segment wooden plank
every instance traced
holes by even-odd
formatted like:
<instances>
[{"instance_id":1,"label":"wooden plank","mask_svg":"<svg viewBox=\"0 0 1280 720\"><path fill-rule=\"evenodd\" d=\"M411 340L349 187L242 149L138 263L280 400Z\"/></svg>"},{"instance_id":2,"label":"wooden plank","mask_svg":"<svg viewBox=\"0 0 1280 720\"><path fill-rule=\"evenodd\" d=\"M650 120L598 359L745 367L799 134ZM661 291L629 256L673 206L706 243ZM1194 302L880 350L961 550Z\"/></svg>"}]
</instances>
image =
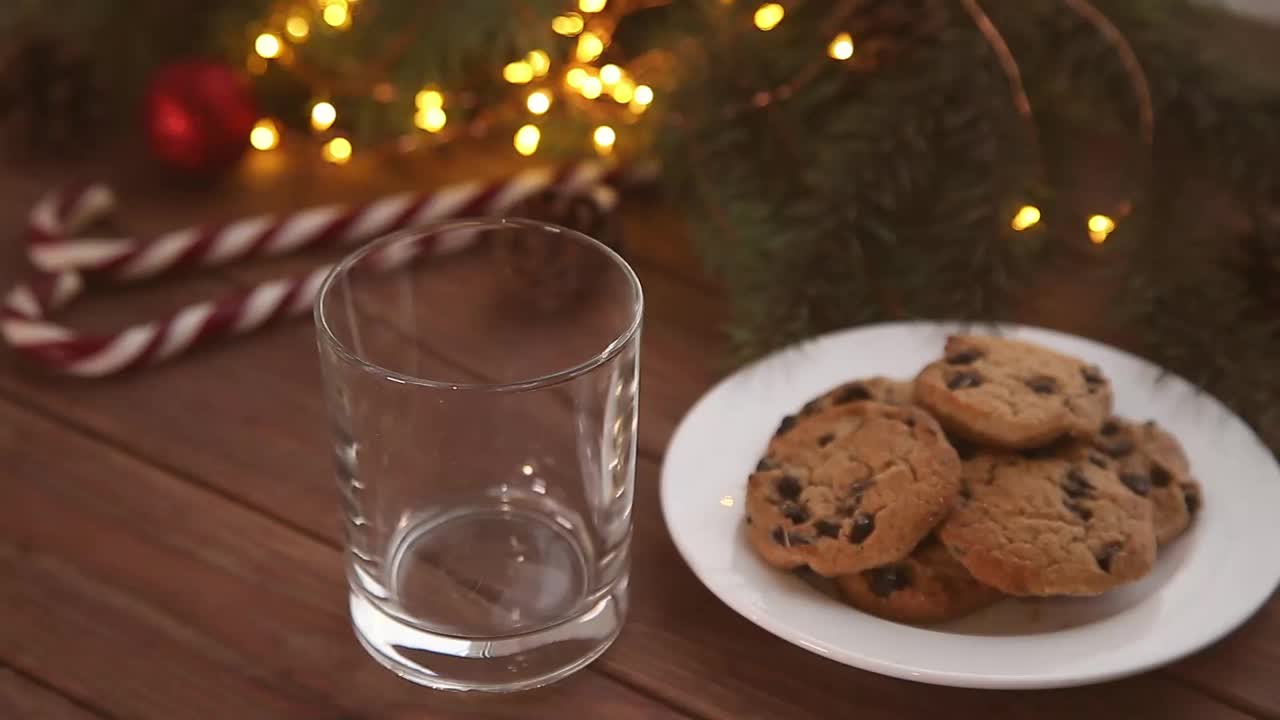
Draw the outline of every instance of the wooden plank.
<instances>
[{"instance_id":1,"label":"wooden plank","mask_svg":"<svg viewBox=\"0 0 1280 720\"><path fill-rule=\"evenodd\" d=\"M6 460L0 491L0 561L12 581L1 592L5 622L0 632L0 659L71 691L114 714L160 718L196 716L185 706L199 705L199 717L337 717L344 713L390 716L417 710L444 717L478 712L489 717L547 716L580 707L598 708L612 717L679 717L676 713L593 672L583 672L554 687L501 700L426 691L404 682L377 666L354 641L348 624L342 554L221 498L161 473L1 402L0 425Z\"/></svg>"},{"instance_id":2,"label":"wooden plank","mask_svg":"<svg viewBox=\"0 0 1280 720\"><path fill-rule=\"evenodd\" d=\"M0 718L11 718L15 720L97 720L104 717L41 685L7 667L0 667Z\"/></svg>"}]
</instances>

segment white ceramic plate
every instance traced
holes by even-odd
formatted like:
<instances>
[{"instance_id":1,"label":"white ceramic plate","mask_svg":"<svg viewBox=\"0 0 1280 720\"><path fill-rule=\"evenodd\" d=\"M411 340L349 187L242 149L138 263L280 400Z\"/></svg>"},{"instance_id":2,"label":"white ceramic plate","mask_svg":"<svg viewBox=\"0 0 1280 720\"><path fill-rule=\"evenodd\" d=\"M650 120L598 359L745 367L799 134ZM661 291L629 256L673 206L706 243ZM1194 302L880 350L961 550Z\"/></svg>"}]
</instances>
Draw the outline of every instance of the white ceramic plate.
<instances>
[{"instance_id":1,"label":"white ceramic plate","mask_svg":"<svg viewBox=\"0 0 1280 720\"><path fill-rule=\"evenodd\" d=\"M694 406L675 432L663 464L661 495L664 516L677 548L698 577L726 604L769 632L825 657L874 672L928 683L981 688L1048 688L1100 682L1157 667L1205 647L1241 624L1268 598L1280 579L1280 525L1275 519L1280 503L1280 468L1252 431L1220 402L1134 355L1082 338L1030 327L1004 326L1000 332L1064 351L1100 365L1113 381L1118 413L1138 419L1156 418L1180 439L1203 486L1204 507L1192 529L1161 552L1156 568L1146 579L1092 599L1011 599L951 624L922 628L885 621L849 608L793 574L773 569L757 558L746 541L743 518L745 481L782 416L831 386L849 379L877 374L907 378L940 354L946 334L959 328L935 323L896 323L863 327L825 336L776 353L722 381Z\"/></svg>"}]
</instances>

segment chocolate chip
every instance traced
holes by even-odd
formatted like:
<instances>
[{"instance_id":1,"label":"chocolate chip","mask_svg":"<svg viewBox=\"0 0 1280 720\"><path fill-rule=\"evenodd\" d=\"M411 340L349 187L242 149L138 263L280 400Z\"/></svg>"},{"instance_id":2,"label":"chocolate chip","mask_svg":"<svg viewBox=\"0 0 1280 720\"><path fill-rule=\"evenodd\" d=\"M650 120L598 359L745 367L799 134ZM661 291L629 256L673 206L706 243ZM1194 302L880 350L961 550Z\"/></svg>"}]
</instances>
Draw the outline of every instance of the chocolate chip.
<instances>
[{"instance_id":1,"label":"chocolate chip","mask_svg":"<svg viewBox=\"0 0 1280 720\"><path fill-rule=\"evenodd\" d=\"M1081 369L1081 374L1086 383L1093 385L1102 384L1106 382L1105 378L1098 367L1094 366L1086 366Z\"/></svg>"},{"instance_id":2,"label":"chocolate chip","mask_svg":"<svg viewBox=\"0 0 1280 720\"><path fill-rule=\"evenodd\" d=\"M837 538L842 527L837 523L823 519L814 522L814 528L817 534L822 537Z\"/></svg>"},{"instance_id":3,"label":"chocolate chip","mask_svg":"<svg viewBox=\"0 0 1280 720\"><path fill-rule=\"evenodd\" d=\"M946 357L946 363L953 365L965 365L970 364L981 358L983 355L981 351L974 349L965 349L952 354Z\"/></svg>"},{"instance_id":4,"label":"chocolate chip","mask_svg":"<svg viewBox=\"0 0 1280 720\"><path fill-rule=\"evenodd\" d=\"M875 529L875 523L874 516L864 513L858 512L853 519L853 524L850 531L849 540L854 543L862 543L872 534Z\"/></svg>"},{"instance_id":5,"label":"chocolate chip","mask_svg":"<svg viewBox=\"0 0 1280 720\"><path fill-rule=\"evenodd\" d=\"M1151 489L1152 481L1146 476L1138 473L1126 472L1119 475L1120 481L1134 493L1140 496L1144 497L1148 495Z\"/></svg>"},{"instance_id":6,"label":"chocolate chip","mask_svg":"<svg viewBox=\"0 0 1280 720\"><path fill-rule=\"evenodd\" d=\"M1090 453L1088 457L1089 462L1100 468L1106 469L1108 466L1107 459L1101 455L1096 453Z\"/></svg>"},{"instance_id":7,"label":"chocolate chip","mask_svg":"<svg viewBox=\"0 0 1280 720\"><path fill-rule=\"evenodd\" d=\"M1035 460L1040 460L1053 458L1057 453L1057 446L1052 444L1034 448L1021 449L1020 454L1025 458Z\"/></svg>"},{"instance_id":8,"label":"chocolate chip","mask_svg":"<svg viewBox=\"0 0 1280 720\"><path fill-rule=\"evenodd\" d=\"M809 513L807 509L799 503L791 502L786 502L780 508L781 514L795 524L800 524L806 522L809 518Z\"/></svg>"},{"instance_id":9,"label":"chocolate chip","mask_svg":"<svg viewBox=\"0 0 1280 720\"><path fill-rule=\"evenodd\" d=\"M788 500L794 500L798 498L802 489L801 485L799 480L793 476L789 475L785 475L776 482L776 490L779 496Z\"/></svg>"},{"instance_id":10,"label":"chocolate chip","mask_svg":"<svg viewBox=\"0 0 1280 720\"><path fill-rule=\"evenodd\" d=\"M764 472L776 469L778 467L771 458L765 457L758 462L756 468L756 472Z\"/></svg>"},{"instance_id":11,"label":"chocolate chip","mask_svg":"<svg viewBox=\"0 0 1280 720\"><path fill-rule=\"evenodd\" d=\"M797 422L796 416L788 415L783 418L775 432L775 436L780 436L793 429Z\"/></svg>"},{"instance_id":12,"label":"chocolate chip","mask_svg":"<svg viewBox=\"0 0 1280 720\"><path fill-rule=\"evenodd\" d=\"M1103 452L1113 458L1122 458L1132 453L1134 449L1133 443L1126 439L1120 439L1103 448Z\"/></svg>"},{"instance_id":13,"label":"chocolate chip","mask_svg":"<svg viewBox=\"0 0 1280 720\"><path fill-rule=\"evenodd\" d=\"M1101 426L1100 433L1105 436L1115 435L1119 431L1119 427L1116 422L1108 420Z\"/></svg>"},{"instance_id":14,"label":"chocolate chip","mask_svg":"<svg viewBox=\"0 0 1280 720\"><path fill-rule=\"evenodd\" d=\"M1183 485L1184 497L1186 507L1189 513L1193 515L1198 512L1201 506L1201 500L1198 489L1190 485Z\"/></svg>"},{"instance_id":15,"label":"chocolate chip","mask_svg":"<svg viewBox=\"0 0 1280 720\"><path fill-rule=\"evenodd\" d=\"M747 515L745 520L746 524L750 525L753 523L751 515Z\"/></svg>"},{"instance_id":16,"label":"chocolate chip","mask_svg":"<svg viewBox=\"0 0 1280 720\"><path fill-rule=\"evenodd\" d=\"M1172 482L1172 476L1165 468L1159 465L1153 465L1151 469L1151 484L1157 487L1166 487Z\"/></svg>"},{"instance_id":17,"label":"chocolate chip","mask_svg":"<svg viewBox=\"0 0 1280 720\"><path fill-rule=\"evenodd\" d=\"M811 544L811 540L804 536L794 533L788 533L787 536L788 543L792 546L805 545Z\"/></svg>"},{"instance_id":18,"label":"chocolate chip","mask_svg":"<svg viewBox=\"0 0 1280 720\"><path fill-rule=\"evenodd\" d=\"M1120 543L1107 543L1098 553L1095 557L1099 567L1106 572L1110 572L1111 565L1114 557L1124 546Z\"/></svg>"},{"instance_id":19,"label":"chocolate chip","mask_svg":"<svg viewBox=\"0 0 1280 720\"><path fill-rule=\"evenodd\" d=\"M1068 510L1080 517L1083 521L1087 522L1091 519L1093 514L1091 510L1078 503L1071 501L1067 501L1063 504Z\"/></svg>"},{"instance_id":20,"label":"chocolate chip","mask_svg":"<svg viewBox=\"0 0 1280 720\"><path fill-rule=\"evenodd\" d=\"M771 537L774 542L780 545L786 545L786 536L785 532L781 526L776 526L771 533Z\"/></svg>"},{"instance_id":21,"label":"chocolate chip","mask_svg":"<svg viewBox=\"0 0 1280 720\"><path fill-rule=\"evenodd\" d=\"M916 421L914 417L907 416L902 422L909 428L914 428L916 425Z\"/></svg>"},{"instance_id":22,"label":"chocolate chip","mask_svg":"<svg viewBox=\"0 0 1280 720\"><path fill-rule=\"evenodd\" d=\"M947 382L948 389L955 390L978 387L983 383L982 377L975 372L961 372L952 376Z\"/></svg>"},{"instance_id":23,"label":"chocolate chip","mask_svg":"<svg viewBox=\"0 0 1280 720\"><path fill-rule=\"evenodd\" d=\"M832 442L835 438L834 434L830 433L826 433L821 436L817 439L817 443L819 447L824 447Z\"/></svg>"},{"instance_id":24,"label":"chocolate chip","mask_svg":"<svg viewBox=\"0 0 1280 720\"><path fill-rule=\"evenodd\" d=\"M959 438L949 436L948 441L952 446L961 460L970 460L977 454L977 446L966 440Z\"/></svg>"},{"instance_id":25,"label":"chocolate chip","mask_svg":"<svg viewBox=\"0 0 1280 720\"><path fill-rule=\"evenodd\" d=\"M1093 497L1094 488L1087 478L1080 469L1072 467L1068 472L1065 479L1061 484L1062 491L1069 497L1074 499L1079 498L1089 498Z\"/></svg>"},{"instance_id":26,"label":"chocolate chip","mask_svg":"<svg viewBox=\"0 0 1280 720\"><path fill-rule=\"evenodd\" d=\"M844 387L840 389L833 400L833 404L844 404L855 401L863 401L873 399L870 391L863 385L855 383Z\"/></svg>"},{"instance_id":27,"label":"chocolate chip","mask_svg":"<svg viewBox=\"0 0 1280 720\"><path fill-rule=\"evenodd\" d=\"M911 583L911 574L909 566L902 564L893 564L866 571L866 577L870 590L879 597L885 598L897 591L908 587Z\"/></svg>"},{"instance_id":28,"label":"chocolate chip","mask_svg":"<svg viewBox=\"0 0 1280 720\"><path fill-rule=\"evenodd\" d=\"M1057 383L1055 379L1049 376L1043 375L1038 375L1024 381L1028 388L1037 394L1048 395L1057 392Z\"/></svg>"},{"instance_id":29,"label":"chocolate chip","mask_svg":"<svg viewBox=\"0 0 1280 720\"><path fill-rule=\"evenodd\" d=\"M962 483L959 495L961 499L967 501L972 499L972 493L969 484L966 482L962 482Z\"/></svg>"},{"instance_id":30,"label":"chocolate chip","mask_svg":"<svg viewBox=\"0 0 1280 720\"><path fill-rule=\"evenodd\" d=\"M802 407L801 414L804 415L810 415L819 411L821 407L821 402L819 398L808 402Z\"/></svg>"}]
</instances>

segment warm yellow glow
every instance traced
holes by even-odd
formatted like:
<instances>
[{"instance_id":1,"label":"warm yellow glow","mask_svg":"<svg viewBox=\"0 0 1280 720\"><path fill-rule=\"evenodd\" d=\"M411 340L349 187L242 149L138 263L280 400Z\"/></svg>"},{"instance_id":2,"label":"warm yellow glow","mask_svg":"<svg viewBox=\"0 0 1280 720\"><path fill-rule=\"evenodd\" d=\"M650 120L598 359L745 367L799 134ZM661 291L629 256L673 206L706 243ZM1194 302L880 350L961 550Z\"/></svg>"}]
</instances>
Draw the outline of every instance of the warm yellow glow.
<instances>
[{"instance_id":1,"label":"warm yellow glow","mask_svg":"<svg viewBox=\"0 0 1280 720\"><path fill-rule=\"evenodd\" d=\"M254 43L254 49L258 56L268 59L276 58L280 55L281 49L281 40L276 34L270 33L262 33L257 36Z\"/></svg>"},{"instance_id":2,"label":"warm yellow glow","mask_svg":"<svg viewBox=\"0 0 1280 720\"><path fill-rule=\"evenodd\" d=\"M256 123L250 133L249 142L255 149L263 151L270 150L278 146L279 142L279 132L275 122L269 118L263 118Z\"/></svg>"},{"instance_id":3,"label":"warm yellow glow","mask_svg":"<svg viewBox=\"0 0 1280 720\"><path fill-rule=\"evenodd\" d=\"M754 14L754 23L756 27L763 31L769 31L776 27L783 19L785 15L785 9L780 3L767 3L760 6Z\"/></svg>"},{"instance_id":4,"label":"warm yellow glow","mask_svg":"<svg viewBox=\"0 0 1280 720\"><path fill-rule=\"evenodd\" d=\"M610 63L601 67L599 71L599 76L605 87L611 87L617 83L622 79L622 71L620 67L615 64Z\"/></svg>"},{"instance_id":5,"label":"warm yellow glow","mask_svg":"<svg viewBox=\"0 0 1280 720\"><path fill-rule=\"evenodd\" d=\"M597 13L603 10L607 3L607 0L579 0L579 9L585 13Z\"/></svg>"},{"instance_id":6,"label":"warm yellow glow","mask_svg":"<svg viewBox=\"0 0 1280 720\"><path fill-rule=\"evenodd\" d=\"M322 18L326 24L336 28L344 27L349 21L349 9L346 0L333 0L322 9Z\"/></svg>"},{"instance_id":7,"label":"warm yellow glow","mask_svg":"<svg viewBox=\"0 0 1280 720\"><path fill-rule=\"evenodd\" d=\"M268 65L268 61L254 53L250 53L246 60L246 70L252 75L260 75L266 72Z\"/></svg>"},{"instance_id":8,"label":"warm yellow glow","mask_svg":"<svg viewBox=\"0 0 1280 720\"><path fill-rule=\"evenodd\" d=\"M625 78L612 88L611 94L614 100L622 104L627 104L634 98L635 86L633 82Z\"/></svg>"},{"instance_id":9,"label":"warm yellow glow","mask_svg":"<svg viewBox=\"0 0 1280 720\"><path fill-rule=\"evenodd\" d=\"M846 32L842 32L835 37L829 45L828 50L829 56L837 60L846 60L852 57L854 53L854 44L851 35Z\"/></svg>"},{"instance_id":10,"label":"warm yellow glow","mask_svg":"<svg viewBox=\"0 0 1280 720\"><path fill-rule=\"evenodd\" d=\"M414 122L416 126L429 132L439 132L446 124L447 120L447 116L444 110L438 107L422 107L414 116Z\"/></svg>"},{"instance_id":11,"label":"warm yellow glow","mask_svg":"<svg viewBox=\"0 0 1280 720\"><path fill-rule=\"evenodd\" d=\"M603 85L599 78L592 76L587 76L583 81L580 91L585 98L590 99L595 99L599 97L603 90Z\"/></svg>"},{"instance_id":12,"label":"warm yellow glow","mask_svg":"<svg viewBox=\"0 0 1280 720\"><path fill-rule=\"evenodd\" d=\"M576 13L568 13L568 14L555 17L552 21L552 28L555 33L565 36L571 37L576 35L584 29L585 24L583 18Z\"/></svg>"},{"instance_id":13,"label":"warm yellow glow","mask_svg":"<svg viewBox=\"0 0 1280 720\"><path fill-rule=\"evenodd\" d=\"M576 57L579 62L589 62L599 57L604 49L604 44L601 38L593 32L585 32L579 38L576 50Z\"/></svg>"},{"instance_id":14,"label":"warm yellow glow","mask_svg":"<svg viewBox=\"0 0 1280 720\"><path fill-rule=\"evenodd\" d=\"M322 148L322 157L329 162L340 165L348 162L352 154L352 146L349 140L344 137L335 137L324 144Z\"/></svg>"},{"instance_id":15,"label":"warm yellow glow","mask_svg":"<svg viewBox=\"0 0 1280 720\"><path fill-rule=\"evenodd\" d=\"M423 89L415 94L415 105L419 108L442 108L444 101L444 97L440 91L432 89Z\"/></svg>"},{"instance_id":16,"label":"warm yellow glow","mask_svg":"<svg viewBox=\"0 0 1280 720\"><path fill-rule=\"evenodd\" d=\"M593 135L593 141L598 149L602 154L606 154L612 150L616 140L616 133L613 128L607 125L602 125L595 128Z\"/></svg>"},{"instance_id":17,"label":"warm yellow glow","mask_svg":"<svg viewBox=\"0 0 1280 720\"><path fill-rule=\"evenodd\" d=\"M514 84L524 84L530 82L534 77L534 71L532 66L528 63L524 61L518 61L507 64L503 69L503 78L508 82Z\"/></svg>"},{"instance_id":18,"label":"warm yellow glow","mask_svg":"<svg viewBox=\"0 0 1280 720\"><path fill-rule=\"evenodd\" d=\"M286 33L295 40L302 40L308 37L310 29L309 23L306 18L299 15L293 15L287 18L285 26Z\"/></svg>"},{"instance_id":19,"label":"warm yellow glow","mask_svg":"<svg viewBox=\"0 0 1280 720\"><path fill-rule=\"evenodd\" d=\"M735 499L730 495L723 495L719 502L722 506L727 507L733 507L735 503Z\"/></svg>"},{"instance_id":20,"label":"warm yellow glow","mask_svg":"<svg viewBox=\"0 0 1280 720\"><path fill-rule=\"evenodd\" d=\"M1010 226L1017 231L1023 231L1028 229L1037 224L1041 219L1041 212L1037 207L1030 205L1025 205L1020 208L1011 221Z\"/></svg>"},{"instance_id":21,"label":"warm yellow glow","mask_svg":"<svg viewBox=\"0 0 1280 720\"><path fill-rule=\"evenodd\" d=\"M535 126L531 124L526 124L517 130L514 136L513 144L517 152L523 156L530 156L536 152L540 138L540 130Z\"/></svg>"},{"instance_id":22,"label":"warm yellow glow","mask_svg":"<svg viewBox=\"0 0 1280 720\"><path fill-rule=\"evenodd\" d=\"M330 103L326 101L322 101L314 104L311 111L310 117L310 121L313 128L318 131L322 131L331 127L336 120L336 108Z\"/></svg>"},{"instance_id":23,"label":"warm yellow glow","mask_svg":"<svg viewBox=\"0 0 1280 720\"><path fill-rule=\"evenodd\" d=\"M1087 227L1090 239L1094 244L1103 244L1116 226L1113 219L1105 215L1100 214L1096 214L1089 217L1087 223Z\"/></svg>"},{"instance_id":24,"label":"warm yellow glow","mask_svg":"<svg viewBox=\"0 0 1280 720\"><path fill-rule=\"evenodd\" d=\"M634 102L639 105L643 106L649 104L653 101L654 95L652 88L647 85L640 85L635 88L634 95Z\"/></svg>"},{"instance_id":25,"label":"warm yellow glow","mask_svg":"<svg viewBox=\"0 0 1280 720\"><path fill-rule=\"evenodd\" d=\"M544 50L534 50L527 54L525 59L532 69L535 76L540 77L544 76L550 70L551 61L549 56Z\"/></svg>"},{"instance_id":26,"label":"warm yellow glow","mask_svg":"<svg viewBox=\"0 0 1280 720\"><path fill-rule=\"evenodd\" d=\"M633 113L638 115L644 113L648 106L648 105L640 103L636 100L633 99L628 105L628 109Z\"/></svg>"},{"instance_id":27,"label":"warm yellow glow","mask_svg":"<svg viewBox=\"0 0 1280 720\"><path fill-rule=\"evenodd\" d=\"M529 94L526 101L526 105L529 111L536 115L540 115L544 114L549 110L552 100L551 96L546 90L536 90Z\"/></svg>"},{"instance_id":28,"label":"warm yellow glow","mask_svg":"<svg viewBox=\"0 0 1280 720\"><path fill-rule=\"evenodd\" d=\"M580 67L576 67L569 70L566 74L565 80L567 85L572 88L577 89L581 89L589 76L586 70Z\"/></svg>"}]
</instances>

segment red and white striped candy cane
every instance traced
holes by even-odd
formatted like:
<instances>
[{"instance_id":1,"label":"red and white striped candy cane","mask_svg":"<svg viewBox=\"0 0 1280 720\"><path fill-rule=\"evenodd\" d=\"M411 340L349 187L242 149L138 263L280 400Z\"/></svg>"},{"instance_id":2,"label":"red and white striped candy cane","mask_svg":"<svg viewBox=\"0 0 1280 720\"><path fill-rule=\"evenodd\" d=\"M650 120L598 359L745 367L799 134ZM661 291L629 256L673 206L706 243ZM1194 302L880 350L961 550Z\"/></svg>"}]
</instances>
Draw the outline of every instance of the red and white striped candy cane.
<instances>
[{"instance_id":1,"label":"red and white striped candy cane","mask_svg":"<svg viewBox=\"0 0 1280 720\"><path fill-rule=\"evenodd\" d=\"M6 342L20 355L49 370L84 377L99 377L170 359L205 341L250 332L280 319L309 312L321 282L332 266L326 265L296 276L264 282L244 292L190 305L163 319L139 323L110 334L83 334L47 318L83 293L86 274L121 282L135 281L194 266L216 266L251 257L284 254L323 245L359 243L389 232L450 218L502 214L529 197L550 190L569 195L586 195L603 212L612 209L617 196L603 183L628 179L596 162L581 162L554 169L531 169L492 183L464 183L423 194L401 193L358 206L319 206L280 216L257 216L220 225L180 229L151 239L75 237L76 233L111 210L115 200L109 187L94 184L52 193L39 201L30 214L28 258L38 271L35 277L12 288L0 306L0 329ZM392 246L400 254L384 259L387 265L406 261L418 252L404 252L403 244ZM417 249L442 254L466 245L464 241Z\"/></svg>"}]
</instances>

